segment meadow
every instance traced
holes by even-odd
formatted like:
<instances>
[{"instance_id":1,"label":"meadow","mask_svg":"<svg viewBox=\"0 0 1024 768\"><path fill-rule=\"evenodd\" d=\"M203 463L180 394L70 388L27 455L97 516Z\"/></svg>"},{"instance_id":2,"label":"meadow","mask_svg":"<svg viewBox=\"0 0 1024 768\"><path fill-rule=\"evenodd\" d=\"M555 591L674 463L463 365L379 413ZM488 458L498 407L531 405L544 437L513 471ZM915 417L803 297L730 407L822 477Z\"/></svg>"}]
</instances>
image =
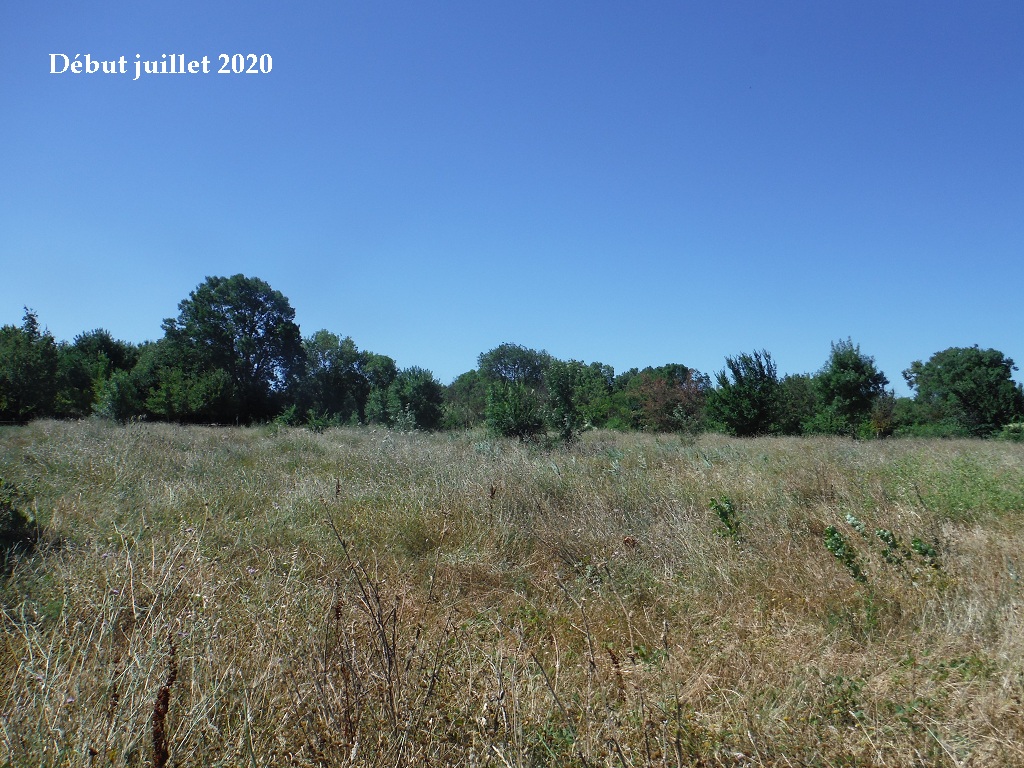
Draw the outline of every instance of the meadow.
<instances>
[{"instance_id":1,"label":"meadow","mask_svg":"<svg viewBox=\"0 0 1024 768\"><path fill-rule=\"evenodd\" d=\"M18 488L43 531L35 553L8 557L0 583L0 766L903 766L1023 766L1024 752L1024 444L974 440L854 440L839 438L738 438L589 432L569 448L529 445L475 431L429 434L372 429L210 428L87 421L0 428L0 477Z\"/></svg>"}]
</instances>

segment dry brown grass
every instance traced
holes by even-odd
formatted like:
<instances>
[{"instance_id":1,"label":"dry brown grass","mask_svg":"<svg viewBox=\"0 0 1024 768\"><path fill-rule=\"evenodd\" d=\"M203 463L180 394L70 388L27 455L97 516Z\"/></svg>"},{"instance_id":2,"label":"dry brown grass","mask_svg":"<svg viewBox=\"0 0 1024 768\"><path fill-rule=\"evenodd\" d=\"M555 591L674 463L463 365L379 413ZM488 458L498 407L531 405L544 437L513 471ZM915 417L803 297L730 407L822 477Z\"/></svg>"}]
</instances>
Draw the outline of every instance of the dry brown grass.
<instances>
[{"instance_id":1,"label":"dry brown grass","mask_svg":"<svg viewBox=\"0 0 1024 768\"><path fill-rule=\"evenodd\" d=\"M1024 445L970 441L853 442L835 439L694 439L594 432L570 449L546 450L469 433L428 435L366 430L219 429L44 422L0 431L0 475L33 495L47 542L3 581L0 651L0 765L181 766L611 765L616 766L1024 766L1024 617L1019 576L1024 570ZM862 583L823 545L828 525L841 533L866 575ZM936 566L910 547L914 538L936 550ZM879 528L896 536L898 561L874 532ZM710 503L734 510L731 533Z\"/></svg>"}]
</instances>

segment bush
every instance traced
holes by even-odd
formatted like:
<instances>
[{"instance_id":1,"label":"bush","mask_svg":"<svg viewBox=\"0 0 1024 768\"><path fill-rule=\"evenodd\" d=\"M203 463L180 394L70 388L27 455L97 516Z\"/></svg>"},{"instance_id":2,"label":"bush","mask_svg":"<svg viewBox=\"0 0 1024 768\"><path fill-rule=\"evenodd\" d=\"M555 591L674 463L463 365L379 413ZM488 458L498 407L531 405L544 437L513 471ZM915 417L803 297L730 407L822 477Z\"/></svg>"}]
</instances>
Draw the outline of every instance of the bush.
<instances>
[{"instance_id":1,"label":"bush","mask_svg":"<svg viewBox=\"0 0 1024 768\"><path fill-rule=\"evenodd\" d=\"M509 437L516 437L524 441L544 431L544 422L541 411L541 404L537 394L522 383L514 383L496 382L489 387L486 414L486 421L489 428L493 433Z\"/></svg>"},{"instance_id":2,"label":"bush","mask_svg":"<svg viewBox=\"0 0 1024 768\"><path fill-rule=\"evenodd\" d=\"M548 392L548 408L550 422L559 433L560 438L566 443L571 443L576 439L586 423L582 408L583 387L588 369L581 362L573 360L567 361L555 360L550 363L545 376L545 380Z\"/></svg>"},{"instance_id":3,"label":"bush","mask_svg":"<svg viewBox=\"0 0 1024 768\"><path fill-rule=\"evenodd\" d=\"M866 425L874 437L879 438L891 436L895 430L897 419L897 399L893 391L884 392L873 401L869 418Z\"/></svg>"},{"instance_id":4,"label":"bush","mask_svg":"<svg viewBox=\"0 0 1024 768\"><path fill-rule=\"evenodd\" d=\"M98 386L97 400L93 408L95 415L123 423L144 413L144 408L138 385L131 372L120 370L115 372Z\"/></svg>"},{"instance_id":5,"label":"bush","mask_svg":"<svg viewBox=\"0 0 1024 768\"><path fill-rule=\"evenodd\" d=\"M312 408L307 411L305 426L314 433L319 434L324 432L332 426L336 426L334 419L326 411L319 413Z\"/></svg>"},{"instance_id":6,"label":"bush","mask_svg":"<svg viewBox=\"0 0 1024 768\"><path fill-rule=\"evenodd\" d=\"M895 434L898 437L939 438L959 438L970 437L971 433L967 429L955 422L946 420L929 423L921 423L904 425L896 429Z\"/></svg>"},{"instance_id":7,"label":"bush","mask_svg":"<svg viewBox=\"0 0 1024 768\"><path fill-rule=\"evenodd\" d=\"M1024 422L1017 422L1004 425L998 436L999 439L1015 442L1024 442Z\"/></svg>"},{"instance_id":8,"label":"bush","mask_svg":"<svg viewBox=\"0 0 1024 768\"><path fill-rule=\"evenodd\" d=\"M803 423L803 433L808 434L837 435L849 435L854 432L848 419L832 405L827 405Z\"/></svg>"}]
</instances>

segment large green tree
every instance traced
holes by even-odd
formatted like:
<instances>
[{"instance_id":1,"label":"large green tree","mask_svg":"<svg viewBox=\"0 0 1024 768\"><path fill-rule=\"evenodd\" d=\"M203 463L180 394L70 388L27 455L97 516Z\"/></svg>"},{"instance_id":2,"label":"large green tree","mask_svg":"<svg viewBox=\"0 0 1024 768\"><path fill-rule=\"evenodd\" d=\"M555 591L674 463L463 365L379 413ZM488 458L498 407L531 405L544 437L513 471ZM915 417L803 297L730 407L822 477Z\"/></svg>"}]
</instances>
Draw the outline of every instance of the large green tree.
<instances>
[{"instance_id":1,"label":"large green tree","mask_svg":"<svg viewBox=\"0 0 1024 768\"><path fill-rule=\"evenodd\" d=\"M642 370L632 369L616 378L614 400L617 406L617 421L635 429L659 432L684 431L692 432L700 429L704 424L706 399L710 386L710 379L704 374L681 364L667 364L659 367L649 367Z\"/></svg>"},{"instance_id":2,"label":"large green tree","mask_svg":"<svg viewBox=\"0 0 1024 768\"><path fill-rule=\"evenodd\" d=\"M538 434L544 429L544 405L547 397L545 376L554 359L545 351L540 351L509 343L505 343L480 355L478 361L478 369L482 377L488 384L485 412L487 424L493 431L503 435L525 438Z\"/></svg>"},{"instance_id":3,"label":"large green tree","mask_svg":"<svg viewBox=\"0 0 1024 768\"><path fill-rule=\"evenodd\" d=\"M302 342L306 356L305 373L295 389L297 407L303 414L311 411L318 416L325 417L335 423L347 423L361 421L365 416L365 406L371 387L370 382L362 367L368 356L360 352L350 337L342 338L326 330L320 330Z\"/></svg>"},{"instance_id":4,"label":"large green tree","mask_svg":"<svg viewBox=\"0 0 1024 768\"><path fill-rule=\"evenodd\" d=\"M807 423L811 431L846 434L851 433L856 434L870 419L875 401L885 394L889 379L876 368L873 358L861 352L859 346L848 340L832 343L830 357L814 378L815 389L818 395L819 413Z\"/></svg>"},{"instance_id":5,"label":"large green tree","mask_svg":"<svg viewBox=\"0 0 1024 768\"><path fill-rule=\"evenodd\" d=\"M445 389L444 416L444 425L448 428L456 429L473 427L483 422L486 415L486 410L488 383L478 370L474 369L459 375Z\"/></svg>"},{"instance_id":6,"label":"large green tree","mask_svg":"<svg viewBox=\"0 0 1024 768\"><path fill-rule=\"evenodd\" d=\"M531 388L538 389L543 387L545 374L553 359L550 354L542 350L536 350L510 343L504 343L482 354L478 357L478 369L483 377L489 381L511 383L521 383Z\"/></svg>"},{"instance_id":7,"label":"large green tree","mask_svg":"<svg viewBox=\"0 0 1024 768\"><path fill-rule=\"evenodd\" d=\"M545 381L548 394L548 413L549 419L563 441L569 443L575 439L586 423L585 406L590 397L591 371L584 363L574 360L565 361L553 360L548 366L545 375Z\"/></svg>"},{"instance_id":8,"label":"large green tree","mask_svg":"<svg viewBox=\"0 0 1024 768\"><path fill-rule=\"evenodd\" d=\"M205 409L195 410L209 396L224 404L226 411L220 414L221 419L249 422L274 415L283 403L282 393L301 375L305 358L299 327L294 321L294 311L285 296L260 279L237 274L231 277L209 277L179 305L179 317L163 321L165 349L153 402L177 399L187 410L176 415L187 418L189 410L207 416Z\"/></svg>"},{"instance_id":9,"label":"large green tree","mask_svg":"<svg viewBox=\"0 0 1024 768\"><path fill-rule=\"evenodd\" d=\"M130 371L138 361L139 351L135 345L115 339L106 329L96 329L78 335L71 344L63 342L59 344L58 387L55 408L56 415L63 417L80 418L87 416L96 408L107 381L118 372Z\"/></svg>"},{"instance_id":10,"label":"large green tree","mask_svg":"<svg viewBox=\"0 0 1024 768\"><path fill-rule=\"evenodd\" d=\"M1013 381L1012 372L1017 370L1014 361L996 349L981 349L977 345L967 348L950 348L934 354L927 362L915 361L902 374L915 394L915 402L918 419L935 423L948 423L969 434L979 436L989 435L1021 416L1024 411L1024 393L1021 386Z\"/></svg>"},{"instance_id":11,"label":"large green tree","mask_svg":"<svg viewBox=\"0 0 1024 768\"><path fill-rule=\"evenodd\" d=\"M21 326L7 325L0 327L0 421L24 422L34 418L49 416L53 413L57 388L59 357L58 348L52 335L47 331L41 330L35 313L26 308Z\"/></svg>"},{"instance_id":12,"label":"large green tree","mask_svg":"<svg viewBox=\"0 0 1024 768\"><path fill-rule=\"evenodd\" d=\"M713 418L722 424L727 431L738 436L752 436L779 432L780 400L780 384L775 363L767 351L761 350L726 358L726 369L716 374L717 387L710 396L709 406Z\"/></svg>"}]
</instances>

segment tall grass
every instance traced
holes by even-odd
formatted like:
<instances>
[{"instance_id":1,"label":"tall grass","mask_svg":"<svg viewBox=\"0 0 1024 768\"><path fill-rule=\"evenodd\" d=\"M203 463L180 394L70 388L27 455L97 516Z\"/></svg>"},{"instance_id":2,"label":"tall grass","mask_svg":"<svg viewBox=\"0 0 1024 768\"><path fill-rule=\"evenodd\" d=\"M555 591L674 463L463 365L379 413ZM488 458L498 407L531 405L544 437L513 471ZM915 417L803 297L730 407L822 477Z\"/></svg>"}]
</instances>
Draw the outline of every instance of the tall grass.
<instances>
[{"instance_id":1,"label":"tall grass","mask_svg":"<svg viewBox=\"0 0 1024 768\"><path fill-rule=\"evenodd\" d=\"M2 585L0 659L0 765L175 766L489 765L742 766L765 765L1024 766L1024 638L1020 575L1024 569L1024 446L1008 442L686 438L593 432L572 448L548 450L471 433L429 435L360 429L209 429L154 425L41 422L0 431L0 476L34 499L32 513L46 528L34 554L20 556Z\"/></svg>"}]
</instances>

